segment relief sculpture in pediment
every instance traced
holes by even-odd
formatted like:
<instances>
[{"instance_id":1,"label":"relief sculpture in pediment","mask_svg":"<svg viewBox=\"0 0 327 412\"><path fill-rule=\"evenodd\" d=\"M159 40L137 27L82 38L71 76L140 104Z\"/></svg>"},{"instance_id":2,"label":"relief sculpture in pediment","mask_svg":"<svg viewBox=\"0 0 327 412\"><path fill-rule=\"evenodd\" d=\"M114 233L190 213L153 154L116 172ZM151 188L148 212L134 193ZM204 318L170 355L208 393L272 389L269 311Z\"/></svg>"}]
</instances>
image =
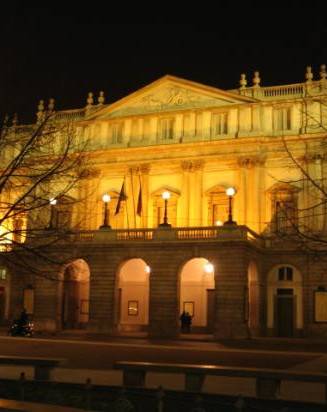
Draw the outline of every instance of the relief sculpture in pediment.
<instances>
[{"instance_id":1,"label":"relief sculpture in pediment","mask_svg":"<svg viewBox=\"0 0 327 412\"><path fill-rule=\"evenodd\" d=\"M168 111L175 110L202 107L218 106L224 104L228 104L228 102L218 98L213 98L205 96L187 89L175 86L166 87L162 90L158 90L152 93L146 95L140 98L135 102L129 105L111 113L110 117L124 116L127 115L142 114L154 112Z\"/></svg>"}]
</instances>

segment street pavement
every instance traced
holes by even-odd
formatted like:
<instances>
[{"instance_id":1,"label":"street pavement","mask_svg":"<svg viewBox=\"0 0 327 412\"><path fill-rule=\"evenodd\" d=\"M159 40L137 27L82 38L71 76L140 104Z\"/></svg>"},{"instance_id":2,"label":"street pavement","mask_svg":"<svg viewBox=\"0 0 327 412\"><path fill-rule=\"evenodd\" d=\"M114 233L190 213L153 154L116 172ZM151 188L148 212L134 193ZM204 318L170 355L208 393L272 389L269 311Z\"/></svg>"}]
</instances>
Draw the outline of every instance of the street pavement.
<instances>
[{"instance_id":1,"label":"street pavement","mask_svg":"<svg viewBox=\"0 0 327 412\"><path fill-rule=\"evenodd\" d=\"M0 339L0 355L6 355L59 358L67 359L64 363L53 371L52 379L58 382L86 383L86 378L91 378L93 385L122 385L122 372L112 368L116 361L130 361L216 365L257 368L280 369L327 373L327 343L322 340L257 338L257 339L222 341L216 342L205 335L187 335L175 340L161 339L149 339L143 335L123 336L92 335L81 331L66 331L56 335L42 334L32 338L8 337L3 329ZM252 379L217 377L208 377L205 382L204 391L209 393L242 394L246 396L255 396L255 384ZM282 385L281 398L305 401L324 402L325 392L324 385L320 384L290 382ZM183 391L184 381L182 376L167 374L160 375L150 374L146 387L157 387L161 385L165 388ZM2 367L0 371L0 377L15 379L19 377L22 367ZM33 370L25 369L27 379L33 379Z\"/></svg>"},{"instance_id":2,"label":"street pavement","mask_svg":"<svg viewBox=\"0 0 327 412\"><path fill-rule=\"evenodd\" d=\"M124 360L135 361L207 364L231 366L283 369L298 369L327 372L327 342L301 339L289 340L262 338L258 339L223 341L215 342L205 335L187 335L177 340L149 339L143 336L137 335L127 337L121 336L92 335L78 331L66 331L66 332L54 335L37 335L33 338L21 338L4 336L0 337L0 346L1 354L5 355L62 357L67 359L67 368L111 369L115 361Z\"/></svg>"}]
</instances>

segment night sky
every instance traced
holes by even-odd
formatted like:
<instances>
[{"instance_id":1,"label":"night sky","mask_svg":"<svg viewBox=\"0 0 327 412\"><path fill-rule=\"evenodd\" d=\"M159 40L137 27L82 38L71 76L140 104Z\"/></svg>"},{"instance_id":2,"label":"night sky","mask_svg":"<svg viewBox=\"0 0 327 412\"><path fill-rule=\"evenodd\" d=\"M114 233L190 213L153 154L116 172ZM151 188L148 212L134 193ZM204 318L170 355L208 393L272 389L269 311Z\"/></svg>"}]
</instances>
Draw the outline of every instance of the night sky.
<instances>
[{"instance_id":1,"label":"night sky","mask_svg":"<svg viewBox=\"0 0 327 412\"><path fill-rule=\"evenodd\" d=\"M254 70L259 70L264 86L303 82L306 65L313 65L314 77L318 78L319 66L327 61L327 21L320 2L317 6L311 5L300 9L297 2L290 6L279 10L251 8L249 2L245 10L236 4L234 8L220 8L206 24L186 23L117 24L109 23L109 16L101 10L96 14L85 15L65 14L65 8L57 9L13 6L2 20L1 26L0 103L0 115L17 113L21 122L33 121L39 99L55 98L57 109L79 108L85 106L87 92L92 91L97 95L103 89L108 104L167 74L174 75L223 89L237 88L241 72L246 73L250 84ZM205 16L198 19L206 22Z\"/></svg>"}]
</instances>

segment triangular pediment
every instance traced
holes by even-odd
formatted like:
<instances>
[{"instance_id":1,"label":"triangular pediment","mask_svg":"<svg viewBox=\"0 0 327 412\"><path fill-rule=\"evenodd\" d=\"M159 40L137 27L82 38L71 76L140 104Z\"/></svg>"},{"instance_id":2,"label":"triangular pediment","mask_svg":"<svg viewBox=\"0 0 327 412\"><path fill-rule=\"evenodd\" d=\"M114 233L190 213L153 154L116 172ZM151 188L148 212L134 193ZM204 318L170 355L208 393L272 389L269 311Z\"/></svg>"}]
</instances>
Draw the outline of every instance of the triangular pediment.
<instances>
[{"instance_id":1,"label":"triangular pediment","mask_svg":"<svg viewBox=\"0 0 327 412\"><path fill-rule=\"evenodd\" d=\"M255 102L257 100L240 95L190 81L171 76L164 76L164 77L139 90L116 102L105 107L90 117L98 119L106 119L136 115L140 115L165 112L172 112L182 110L220 107L238 104Z\"/></svg>"}]
</instances>

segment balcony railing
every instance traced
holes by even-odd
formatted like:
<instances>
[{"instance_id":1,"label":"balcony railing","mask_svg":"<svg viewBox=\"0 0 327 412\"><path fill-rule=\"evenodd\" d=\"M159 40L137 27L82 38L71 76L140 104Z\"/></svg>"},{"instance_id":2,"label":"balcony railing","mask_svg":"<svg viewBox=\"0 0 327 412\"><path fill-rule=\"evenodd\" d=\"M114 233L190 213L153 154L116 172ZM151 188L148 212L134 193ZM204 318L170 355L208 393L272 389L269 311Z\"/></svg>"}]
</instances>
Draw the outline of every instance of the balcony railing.
<instances>
[{"instance_id":1,"label":"balcony railing","mask_svg":"<svg viewBox=\"0 0 327 412\"><path fill-rule=\"evenodd\" d=\"M209 241L244 240L263 245L265 240L246 226L220 226L222 227L213 226L211 227L187 227L144 229L120 229L116 230L112 229L107 230L87 231L79 231L70 235L71 241L78 242L106 242L145 241L145 242L158 240L169 241Z\"/></svg>"}]
</instances>

